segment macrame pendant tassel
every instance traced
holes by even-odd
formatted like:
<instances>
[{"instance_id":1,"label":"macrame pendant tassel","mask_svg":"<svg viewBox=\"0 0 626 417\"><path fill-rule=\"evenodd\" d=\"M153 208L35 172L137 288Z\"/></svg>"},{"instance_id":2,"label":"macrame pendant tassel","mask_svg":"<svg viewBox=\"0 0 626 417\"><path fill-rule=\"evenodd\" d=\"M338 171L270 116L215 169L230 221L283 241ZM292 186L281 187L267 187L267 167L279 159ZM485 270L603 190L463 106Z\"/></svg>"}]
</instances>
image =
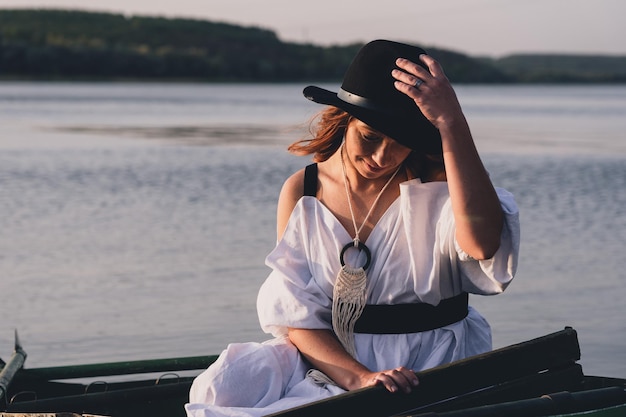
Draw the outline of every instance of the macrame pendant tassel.
<instances>
[{"instance_id":1,"label":"macrame pendant tassel","mask_svg":"<svg viewBox=\"0 0 626 417\"><path fill-rule=\"evenodd\" d=\"M366 297L367 277L365 271L369 266L371 261L371 253L367 246L359 240L359 234L369 219L379 199L398 173L402 165L401 163L379 192L371 206L360 227L357 226L353 208L349 184L343 155L345 142L341 146L341 159L345 191L355 233L354 240L344 246L340 253L340 262L342 266L338 274L333 291L332 320L333 330L345 349L352 357L356 359L356 351L354 339L354 328L365 307ZM344 262L344 253L351 248L355 248L365 253L366 259L365 265L357 268L349 266Z\"/></svg>"},{"instance_id":2,"label":"macrame pendant tassel","mask_svg":"<svg viewBox=\"0 0 626 417\"><path fill-rule=\"evenodd\" d=\"M356 358L356 352L354 340L354 327L356 322L362 313L366 302L366 290L367 278L364 267L354 268L344 264L338 274L333 293L332 318L333 329L339 340L347 351L352 357Z\"/></svg>"}]
</instances>

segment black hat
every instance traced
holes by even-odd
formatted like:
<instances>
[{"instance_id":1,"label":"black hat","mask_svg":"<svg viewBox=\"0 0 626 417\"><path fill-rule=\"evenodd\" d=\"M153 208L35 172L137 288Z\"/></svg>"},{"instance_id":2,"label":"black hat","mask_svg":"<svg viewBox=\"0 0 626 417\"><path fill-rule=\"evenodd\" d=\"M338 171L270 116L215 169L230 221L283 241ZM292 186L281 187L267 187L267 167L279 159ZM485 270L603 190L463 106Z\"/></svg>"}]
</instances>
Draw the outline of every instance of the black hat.
<instances>
[{"instance_id":1,"label":"black hat","mask_svg":"<svg viewBox=\"0 0 626 417\"><path fill-rule=\"evenodd\" d=\"M386 40L375 40L362 47L346 71L340 91L336 93L314 86L307 86L303 92L306 98L317 103L338 107L385 135L412 149L429 153L442 153L441 138L438 130L426 118L412 99L394 88L394 79L391 74L392 70L397 67L395 63L397 58L405 58L424 66L419 59L420 54L427 54L424 50L418 47Z\"/></svg>"}]
</instances>

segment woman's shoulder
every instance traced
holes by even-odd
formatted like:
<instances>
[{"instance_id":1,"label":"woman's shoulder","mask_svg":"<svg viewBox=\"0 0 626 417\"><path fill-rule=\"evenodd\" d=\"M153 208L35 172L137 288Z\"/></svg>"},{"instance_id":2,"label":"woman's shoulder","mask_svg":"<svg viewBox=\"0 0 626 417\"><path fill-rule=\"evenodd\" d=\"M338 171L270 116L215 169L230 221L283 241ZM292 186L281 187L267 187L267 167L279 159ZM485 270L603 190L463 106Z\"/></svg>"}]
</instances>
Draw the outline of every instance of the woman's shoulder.
<instances>
[{"instance_id":1,"label":"woman's shoulder","mask_svg":"<svg viewBox=\"0 0 626 417\"><path fill-rule=\"evenodd\" d=\"M304 168L297 171L287 178L283 184L278 200L277 211L277 224L278 238L280 239L285 229L292 212L298 202L304 193L304 174L305 170Z\"/></svg>"},{"instance_id":2,"label":"woman's shoulder","mask_svg":"<svg viewBox=\"0 0 626 417\"><path fill-rule=\"evenodd\" d=\"M294 206L297 201L304 195L304 185L305 169L303 168L290 175L284 182L280 194L280 200L292 201Z\"/></svg>"}]
</instances>

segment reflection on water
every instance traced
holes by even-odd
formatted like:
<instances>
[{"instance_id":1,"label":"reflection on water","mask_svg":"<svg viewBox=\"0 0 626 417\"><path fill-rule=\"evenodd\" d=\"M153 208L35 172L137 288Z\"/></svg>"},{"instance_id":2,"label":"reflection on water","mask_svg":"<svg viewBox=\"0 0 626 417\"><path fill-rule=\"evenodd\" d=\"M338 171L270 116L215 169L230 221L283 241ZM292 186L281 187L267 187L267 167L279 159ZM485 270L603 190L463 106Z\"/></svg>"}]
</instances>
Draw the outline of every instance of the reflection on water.
<instances>
[{"instance_id":1,"label":"reflection on water","mask_svg":"<svg viewBox=\"0 0 626 417\"><path fill-rule=\"evenodd\" d=\"M234 126L224 125L211 125L209 126L156 126L152 127L134 126L65 126L53 128L52 130L72 134L87 134L155 140L167 140L190 145L204 146L217 145L244 145L248 144L263 145L279 145L303 136L306 132L295 127L259 125L238 125Z\"/></svg>"}]
</instances>

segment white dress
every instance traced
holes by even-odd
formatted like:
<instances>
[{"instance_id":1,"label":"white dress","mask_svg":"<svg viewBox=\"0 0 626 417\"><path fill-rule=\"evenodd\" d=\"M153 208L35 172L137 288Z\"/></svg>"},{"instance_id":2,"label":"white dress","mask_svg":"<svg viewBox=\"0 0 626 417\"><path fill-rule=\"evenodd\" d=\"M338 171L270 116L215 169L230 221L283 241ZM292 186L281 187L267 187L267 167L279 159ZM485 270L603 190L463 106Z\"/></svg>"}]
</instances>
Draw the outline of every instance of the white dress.
<instances>
[{"instance_id":1,"label":"white dress","mask_svg":"<svg viewBox=\"0 0 626 417\"><path fill-rule=\"evenodd\" d=\"M314 197L304 196L296 204L282 238L265 262L273 270L259 291L257 307L262 329L275 337L264 343L236 343L228 346L216 363L195 379L190 394L190 403L185 406L188 416L261 416L345 392L335 385L321 383L306 374L310 367L286 337L287 328L332 329L331 316L333 285L340 267L339 252L352 238L331 212ZM462 251L455 240L455 225L446 182L421 183L418 178L400 184L400 195L375 226L365 243L373 255L368 271L368 304L393 304L423 302L436 305L442 300L464 292L487 295L501 293L511 281L517 268L520 234L518 209L512 195L503 189L496 189L504 212L505 221L499 250L492 259L477 262ZM459 322L430 331L406 334L354 334L357 359L371 370L384 370L402 366L419 371L491 350L491 334L488 322L470 306L468 316ZM350 249L344 258L347 264L357 266L364 265L364 253Z\"/></svg>"}]
</instances>

